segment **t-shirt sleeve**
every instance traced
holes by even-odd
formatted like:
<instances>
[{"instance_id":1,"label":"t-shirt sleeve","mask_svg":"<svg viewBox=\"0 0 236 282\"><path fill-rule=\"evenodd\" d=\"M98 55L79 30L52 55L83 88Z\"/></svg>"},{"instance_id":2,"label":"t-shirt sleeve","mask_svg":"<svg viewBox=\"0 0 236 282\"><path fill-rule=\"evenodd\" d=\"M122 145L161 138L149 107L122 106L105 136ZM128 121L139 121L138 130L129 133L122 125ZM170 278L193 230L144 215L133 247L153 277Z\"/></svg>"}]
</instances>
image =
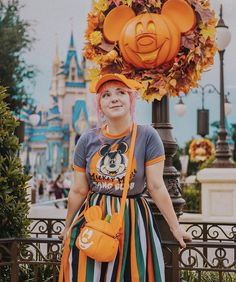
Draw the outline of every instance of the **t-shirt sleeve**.
<instances>
[{"instance_id":1,"label":"t-shirt sleeve","mask_svg":"<svg viewBox=\"0 0 236 282\"><path fill-rule=\"evenodd\" d=\"M74 170L81 172L85 172L86 170L86 143L87 141L86 134L82 134L77 143L75 148L73 160L73 166Z\"/></svg>"},{"instance_id":2,"label":"t-shirt sleeve","mask_svg":"<svg viewBox=\"0 0 236 282\"><path fill-rule=\"evenodd\" d=\"M165 155L164 146L159 134L153 127L149 126L147 128L147 139L145 155L145 166L147 166L152 165L161 161L165 160Z\"/></svg>"}]
</instances>

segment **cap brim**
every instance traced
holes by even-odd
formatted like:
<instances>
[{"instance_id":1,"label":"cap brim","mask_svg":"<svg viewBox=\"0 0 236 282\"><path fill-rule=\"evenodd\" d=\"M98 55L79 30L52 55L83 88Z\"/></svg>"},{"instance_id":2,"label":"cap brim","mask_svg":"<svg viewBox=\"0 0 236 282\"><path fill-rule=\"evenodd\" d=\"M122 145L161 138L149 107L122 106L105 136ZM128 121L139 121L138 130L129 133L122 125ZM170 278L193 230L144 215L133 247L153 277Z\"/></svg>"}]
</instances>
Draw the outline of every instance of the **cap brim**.
<instances>
[{"instance_id":1,"label":"cap brim","mask_svg":"<svg viewBox=\"0 0 236 282\"><path fill-rule=\"evenodd\" d=\"M142 86L142 84L136 81L131 79L127 79L124 75L120 74L105 74L98 80L94 86L94 88L92 92L97 93L102 85L108 81L119 81L125 84L128 88L136 90L140 89Z\"/></svg>"}]
</instances>

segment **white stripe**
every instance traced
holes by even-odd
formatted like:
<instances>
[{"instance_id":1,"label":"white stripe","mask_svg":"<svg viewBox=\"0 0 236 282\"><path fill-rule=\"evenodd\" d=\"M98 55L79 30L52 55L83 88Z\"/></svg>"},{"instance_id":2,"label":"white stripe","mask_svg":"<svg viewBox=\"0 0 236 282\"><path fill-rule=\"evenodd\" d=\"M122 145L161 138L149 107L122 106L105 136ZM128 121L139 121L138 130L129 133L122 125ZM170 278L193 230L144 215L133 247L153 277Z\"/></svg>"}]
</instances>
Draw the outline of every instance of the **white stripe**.
<instances>
[{"instance_id":1,"label":"white stripe","mask_svg":"<svg viewBox=\"0 0 236 282\"><path fill-rule=\"evenodd\" d=\"M117 206L116 204L117 208L117 211L119 214L120 210L120 202L119 198L116 198L116 200Z\"/></svg>"},{"instance_id":2,"label":"white stripe","mask_svg":"<svg viewBox=\"0 0 236 282\"><path fill-rule=\"evenodd\" d=\"M101 267L102 263L95 261L94 262L94 275L93 282L97 282L100 281L101 269Z\"/></svg>"},{"instance_id":3,"label":"white stripe","mask_svg":"<svg viewBox=\"0 0 236 282\"><path fill-rule=\"evenodd\" d=\"M111 280L114 267L115 259L114 260L114 261L108 263L107 271L106 276L106 282L110 282Z\"/></svg>"},{"instance_id":4,"label":"white stripe","mask_svg":"<svg viewBox=\"0 0 236 282\"><path fill-rule=\"evenodd\" d=\"M108 196L107 196L106 200L107 198L106 204L107 214L112 215L111 206L111 198L112 197Z\"/></svg>"},{"instance_id":5,"label":"white stripe","mask_svg":"<svg viewBox=\"0 0 236 282\"><path fill-rule=\"evenodd\" d=\"M144 272L145 282L146 280L146 274L147 254L147 248L148 240L146 236L146 231L143 219L139 206L138 207L138 223L140 234L139 234L140 236L141 248L143 256L144 268Z\"/></svg>"},{"instance_id":6,"label":"white stripe","mask_svg":"<svg viewBox=\"0 0 236 282\"><path fill-rule=\"evenodd\" d=\"M161 277L163 282L165 281L165 270L163 254L161 244L159 239L156 233L153 225L153 221L150 209L148 207L148 211L150 219L151 226L153 233L152 231L155 247L156 245L156 251L158 258L159 265Z\"/></svg>"},{"instance_id":7,"label":"white stripe","mask_svg":"<svg viewBox=\"0 0 236 282\"><path fill-rule=\"evenodd\" d=\"M72 275L73 271L72 273L72 251L70 251L69 262L69 271L70 281L67 282L72 282L72 277L73 279Z\"/></svg>"},{"instance_id":8,"label":"white stripe","mask_svg":"<svg viewBox=\"0 0 236 282\"><path fill-rule=\"evenodd\" d=\"M97 205L98 197L99 199L99 195L98 193L95 197L93 203L94 201L94 205Z\"/></svg>"}]
</instances>

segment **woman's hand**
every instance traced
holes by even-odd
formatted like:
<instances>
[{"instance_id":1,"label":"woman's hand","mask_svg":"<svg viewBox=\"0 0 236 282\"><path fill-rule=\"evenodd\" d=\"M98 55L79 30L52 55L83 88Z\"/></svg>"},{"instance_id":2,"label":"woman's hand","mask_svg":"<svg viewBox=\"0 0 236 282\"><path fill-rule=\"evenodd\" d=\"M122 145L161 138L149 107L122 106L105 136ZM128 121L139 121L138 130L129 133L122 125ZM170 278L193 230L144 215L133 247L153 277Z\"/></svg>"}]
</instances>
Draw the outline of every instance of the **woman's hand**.
<instances>
[{"instance_id":1,"label":"woman's hand","mask_svg":"<svg viewBox=\"0 0 236 282\"><path fill-rule=\"evenodd\" d=\"M65 227L64 229L58 237L59 239L65 241L68 235L69 229L69 227Z\"/></svg>"},{"instance_id":2,"label":"woman's hand","mask_svg":"<svg viewBox=\"0 0 236 282\"><path fill-rule=\"evenodd\" d=\"M181 246L182 248L186 248L186 244L185 241L191 242L192 240L192 236L189 234L179 225L178 227L172 230L171 228L171 231L172 233Z\"/></svg>"}]
</instances>

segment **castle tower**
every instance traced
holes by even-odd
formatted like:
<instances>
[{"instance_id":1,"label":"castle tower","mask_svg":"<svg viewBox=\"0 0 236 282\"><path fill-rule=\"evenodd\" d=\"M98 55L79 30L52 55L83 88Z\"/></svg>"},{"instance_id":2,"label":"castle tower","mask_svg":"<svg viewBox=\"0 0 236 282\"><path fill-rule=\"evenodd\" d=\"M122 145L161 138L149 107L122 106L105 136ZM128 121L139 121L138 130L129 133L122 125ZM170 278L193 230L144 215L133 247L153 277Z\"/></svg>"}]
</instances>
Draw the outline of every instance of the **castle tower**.
<instances>
[{"instance_id":1,"label":"castle tower","mask_svg":"<svg viewBox=\"0 0 236 282\"><path fill-rule=\"evenodd\" d=\"M58 51L58 47L56 47L56 52L53 64L53 74L52 85L50 94L58 98L58 105L59 111L61 115L62 121L63 126L67 126L69 131L69 162L71 165L73 152L78 135L80 135L84 131L89 128L88 115L86 104L86 95L87 91L86 87L86 83L84 75L84 61L82 62L82 66L80 66L74 41L74 36L72 31L71 33L70 40L65 62L59 60Z\"/></svg>"},{"instance_id":2,"label":"castle tower","mask_svg":"<svg viewBox=\"0 0 236 282\"><path fill-rule=\"evenodd\" d=\"M80 66L78 61L77 52L75 48L73 32L71 34L69 48L67 54L65 64L61 63L58 75L58 103L60 111L62 115L64 124L68 124L72 130L72 112L73 106L77 100L86 100L86 85L83 72Z\"/></svg>"},{"instance_id":3,"label":"castle tower","mask_svg":"<svg viewBox=\"0 0 236 282\"><path fill-rule=\"evenodd\" d=\"M52 102L47 109L41 110L37 106L37 114L41 117L37 126L32 126L28 120L30 113L26 113L27 123L26 131L27 137L27 143L24 152L24 162L26 163L30 150L30 158L29 162L31 166L31 171L44 175L50 178L55 178L58 173L67 168L72 164L72 158L76 141L81 134L90 127L87 108L86 93L87 93L86 84L84 77L84 64L82 64L82 69L79 63L75 47L73 34L71 32L69 48L67 52L65 63L60 60L58 53L58 44L56 44L56 48L52 66L52 76L49 94Z\"/></svg>"},{"instance_id":4,"label":"castle tower","mask_svg":"<svg viewBox=\"0 0 236 282\"><path fill-rule=\"evenodd\" d=\"M60 65L60 61L58 51L58 45L56 42L56 45L55 56L53 60L52 71L52 78L50 90L50 96L57 96L58 90L58 78L57 74L59 73Z\"/></svg>"}]
</instances>

